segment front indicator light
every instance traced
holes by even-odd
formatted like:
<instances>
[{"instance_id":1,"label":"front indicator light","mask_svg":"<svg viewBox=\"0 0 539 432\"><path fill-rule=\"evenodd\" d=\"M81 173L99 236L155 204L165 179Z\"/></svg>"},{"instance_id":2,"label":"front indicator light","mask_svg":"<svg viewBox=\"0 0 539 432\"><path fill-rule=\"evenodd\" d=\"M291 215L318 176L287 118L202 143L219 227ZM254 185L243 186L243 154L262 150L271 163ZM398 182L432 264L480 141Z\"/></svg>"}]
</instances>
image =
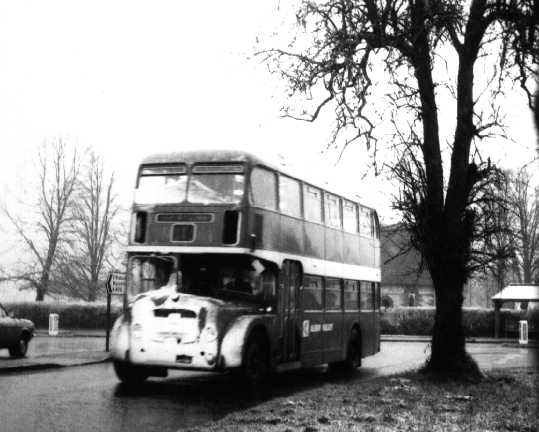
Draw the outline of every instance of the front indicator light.
<instances>
[{"instance_id":1,"label":"front indicator light","mask_svg":"<svg viewBox=\"0 0 539 432\"><path fill-rule=\"evenodd\" d=\"M212 325L207 325L202 331L200 335L200 342L204 344L214 342L217 338L217 332L216 328Z\"/></svg>"}]
</instances>

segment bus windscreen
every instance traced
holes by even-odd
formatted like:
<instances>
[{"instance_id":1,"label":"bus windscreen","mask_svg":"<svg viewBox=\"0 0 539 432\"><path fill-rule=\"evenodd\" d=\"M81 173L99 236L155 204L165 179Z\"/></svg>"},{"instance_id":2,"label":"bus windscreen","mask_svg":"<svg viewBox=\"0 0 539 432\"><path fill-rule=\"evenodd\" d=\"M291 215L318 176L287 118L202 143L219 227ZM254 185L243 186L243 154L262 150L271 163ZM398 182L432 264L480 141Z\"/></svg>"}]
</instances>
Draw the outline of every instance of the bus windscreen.
<instances>
[{"instance_id":1,"label":"bus windscreen","mask_svg":"<svg viewBox=\"0 0 539 432\"><path fill-rule=\"evenodd\" d=\"M244 193L244 174L236 172L220 172L216 169L212 172L208 170L195 170L189 177L187 173L171 172L165 172L161 170L144 168L141 172L135 194L135 204L167 204L182 203L205 204L236 204L240 202Z\"/></svg>"}]
</instances>

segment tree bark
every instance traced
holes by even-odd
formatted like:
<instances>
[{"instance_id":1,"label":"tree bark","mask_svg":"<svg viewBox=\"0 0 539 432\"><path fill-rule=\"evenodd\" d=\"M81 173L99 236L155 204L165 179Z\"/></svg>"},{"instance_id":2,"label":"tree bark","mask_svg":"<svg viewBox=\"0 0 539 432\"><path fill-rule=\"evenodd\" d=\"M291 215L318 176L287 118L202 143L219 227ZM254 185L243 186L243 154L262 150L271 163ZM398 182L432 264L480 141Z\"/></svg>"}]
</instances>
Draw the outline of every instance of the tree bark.
<instances>
[{"instance_id":1,"label":"tree bark","mask_svg":"<svg viewBox=\"0 0 539 432\"><path fill-rule=\"evenodd\" d=\"M437 227L440 234L441 242L430 242L431 252L427 257L427 262L434 286L436 298L436 305L435 320L432 332L431 355L423 371L442 376L457 378L475 379L480 377L481 373L476 363L467 353L465 347L465 337L462 320L463 291L466 280L466 261L464 257L469 246L469 241L464 240L464 235L454 232L449 224ZM466 230L466 223L453 224L453 229Z\"/></svg>"}]
</instances>

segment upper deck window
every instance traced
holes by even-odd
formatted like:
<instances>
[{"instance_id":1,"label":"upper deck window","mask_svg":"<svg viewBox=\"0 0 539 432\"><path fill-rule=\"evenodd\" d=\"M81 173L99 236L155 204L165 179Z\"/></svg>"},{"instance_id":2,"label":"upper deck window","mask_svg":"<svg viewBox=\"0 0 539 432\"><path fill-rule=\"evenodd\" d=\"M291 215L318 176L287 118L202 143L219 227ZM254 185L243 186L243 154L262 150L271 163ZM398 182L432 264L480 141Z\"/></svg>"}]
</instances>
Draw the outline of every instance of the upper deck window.
<instances>
[{"instance_id":1,"label":"upper deck window","mask_svg":"<svg viewBox=\"0 0 539 432\"><path fill-rule=\"evenodd\" d=\"M187 201L191 203L212 204L232 204L241 202L244 192L244 182L243 167L237 164L225 165L201 165L193 166L193 173L190 178L188 189L188 194Z\"/></svg>"},{"instance_id":2,"label":"upper deck window","mask_svg":"<svg viewBox=\"0 0 539 432\"><path fill-rule=\"evenodd\" d=\"M327 225L331 227L337 228L341 228L340 206L339 199L337 196L327 193L326 193L324 197L325 201L325 220Z\"/></svg>"},{"instance_id":3,"label":"upper deck window","mask_svg":"<svg viewBox=\"0 0 539 432\"><path fill-rule=\"evenodd\" d=\"M358 220L357 205L351 201L343 200L343 226L345 231L357 233L358 229Z\"/></svg>"},{"instance_id":4,"label":"upper deck window","mask_svg":"<svg viewBox=\"0 0 539 432\"><path fill-rule=\"evenodd\" d=\"M172 204L176 203L225 204L239 203L243 197L244 183L243 166L238 164L200 164L193 167L193 173L188 177L185 165L167 166L148 166L141 169L134 201L139 204Z\"/></svg>"},{"instance_id":5,"label":"upper deck window","mask_svg":"<svg viewBox=\"0 0 539 432\"><path fill-rule=\"evenodd\" d=\"M281 175L279 178L279 195L280 211L284 214L296 217L301 217L300 187L299 182L291 178Z\"/></svg>"},{"instance_id":6,"label":"upper deck window","mask_svg":"<svg viewBox=\"0 0 539 432\"><path fill-rule=\"evenodd\" d=\"M251 175L250 198L253 205L273 210L276 210L277 206L276 193L276 177L273 172L259 167L256 167L252 170Z\"/></svg>"},{"instance_id":7,"label":"upper deck window","mask_svg":"<svg viewBox=\"0 0 539 432\"><path fill-rule=\"evenodd\" d=\"M137 188L135 192L135 202L141 204L168 203L180 202L184 201L186 197L187 175L187 170L185 165L178 165L174 166L151 166L141 167Z\"/></svg>"},{"instance_id":8,"label":"upper deck window","mask_svg":"<svg viewBox=\"0 0 539 432\"><path fill-rule=\"evenodd\" d=\"M304 185L303 191L304 203L304 211L306 220L319 223L322 222L322 198L321 191L314 187L308 185Z\"/></svg>"},{"instance_id":9,"label":"upper deck window","mask_svg":"<svg viewBox=\"0 0 539 432\"><path fill-rule=\"evenodd\" d=\"M370 208L360 207L360 233L363 237L364 236L372 237L372 229L371 212Z\"/></svg>"}]
</instances>

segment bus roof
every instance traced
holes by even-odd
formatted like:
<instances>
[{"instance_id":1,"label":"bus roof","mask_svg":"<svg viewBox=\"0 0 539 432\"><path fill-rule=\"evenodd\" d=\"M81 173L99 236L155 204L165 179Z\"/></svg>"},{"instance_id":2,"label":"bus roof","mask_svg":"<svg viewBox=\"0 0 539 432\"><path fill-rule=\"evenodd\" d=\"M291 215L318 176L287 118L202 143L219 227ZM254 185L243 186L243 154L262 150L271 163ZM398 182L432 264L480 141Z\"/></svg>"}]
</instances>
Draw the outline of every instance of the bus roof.
<instances>
[{"instance_id":1,"label":"bus roof","mask_svg":"<svg viewBox=\"0 0 539 432\"><path fill-rule=\"evenodd\" d=\"M337 191L337 189L328 185L324 185L310 177L304 176L299 176L291 172L290 168L276 160L267 157L263 157L246 151L238 150L189 150L178 152L172 152L151 154L142 160L141 165L184 163L188 164L199 163L238 162L249 162L254 165L261 165L314 186L328 192L342 197L353 202L359 203L358 199L349 193ZM361 204L364 207L372 209L372 207Z\"/></svg>"}]
</instances>

